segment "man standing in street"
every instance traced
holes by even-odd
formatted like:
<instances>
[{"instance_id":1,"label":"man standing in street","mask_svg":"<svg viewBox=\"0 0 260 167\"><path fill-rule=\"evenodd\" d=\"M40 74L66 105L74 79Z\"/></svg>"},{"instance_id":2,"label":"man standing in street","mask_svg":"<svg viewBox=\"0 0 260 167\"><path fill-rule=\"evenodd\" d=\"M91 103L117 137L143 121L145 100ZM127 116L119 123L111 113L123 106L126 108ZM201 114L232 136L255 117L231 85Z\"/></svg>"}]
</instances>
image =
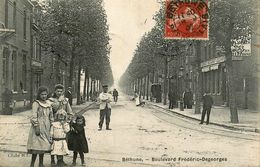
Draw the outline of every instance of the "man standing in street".
<instances>
[{"instance_id":1,"label":"man standing in street","mask_svg":"<svg viewBox=\"0 0 260 167\"><path fill-rule=\"evenodd\" d=\"M183 95L184 103L184 108L191 109L192 109L192 106L193 94L190 89L186 89L186 90Z\"/></svg>"},{"instance_id":2,"label":"man standing in street","mask_svg":"<svg viewBox=\"0 0 260 167\"><path fill-rule=\"evenodd\" d=\"M7 88L4 89L6 90L2 93L3 105L3 113L6 115L12 115L13 109L13 92Z\"/></svg>"},{"instance_id":3,"label":"man standing in street","mask_svg":"<svg viewBox=\"0 0 260 167\"><path fill-rule=\"evenodd\" d=\"M206 123L208 126L209 122L211 109L213 104L213 100L211 96L210 96L208 92L207 91L204 95L202 101L203 99L203 108L201 120L200 124L203 124L206 113L207 113L207 119Z\"/></svg>"},{"instance_id":4,"label":"man standing in street","mask_svg":"<svg viewBox=\"0 0 260 167\"><path fill-rule=\"evenodd\" d=\"M99 129L98 129L99 131L102 130L102 126L104 121L104 118L106 118L106 130L113 130L109 128L110 119L111 111L111 106L110 102L112 101L112 95L108 93L108 85L103 85L103 91L104 92L100 93L99 97L100 105L100 116Z\"/></svg>"},{"instance_id":5,"label":"man standing in street","mask_svg":"<svg viewBox=\"0 0 260 167\"><path fill-rule=\"evenodd\" d=\"M118 99L118 92L115 88L113 91L113 96L115 104L116 103Z\"/></svg>"},{"instance_id":6,"label":"man standing in street","mask_svg":"<svg viewBox=\"0 0 260 167\"><path fill-rule=\"evenodd\" d=\"M71 107L72 105L72 98L73 100L72 96L71 87L68 87L68 88L65 94L65 97L69 99L68 100Z\"/></svg>"},{"instance_id":7,"label":"man standing in street","mask_svg":"<svg viewBox=\"0 0 260 167\"><path fill-rule=\"evenodd\" d=\"M176 107L176 100L177 96L176 98L177 95L174 90L170 90L169 94L168 92L169 105L169 109L174 109L172 108Z\"/></svg>"}]
</instances>

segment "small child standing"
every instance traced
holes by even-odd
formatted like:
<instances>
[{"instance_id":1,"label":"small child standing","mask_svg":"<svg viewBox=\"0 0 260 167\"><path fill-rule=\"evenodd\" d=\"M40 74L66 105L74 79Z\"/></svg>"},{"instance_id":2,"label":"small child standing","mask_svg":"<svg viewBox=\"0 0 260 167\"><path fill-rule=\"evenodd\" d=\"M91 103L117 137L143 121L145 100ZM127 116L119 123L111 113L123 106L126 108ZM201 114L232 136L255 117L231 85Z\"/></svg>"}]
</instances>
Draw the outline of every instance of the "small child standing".
<instances>
[{"instance_id":1,"label":"small child standing","mask_svg":"<svg viewBox=\"0 0 260 167\"><path fill-rule=\"evenodd\" d=\"M82 115L78 115L76 118L75 122L72 122L71 125L71 130L68 137L68 146L69 150L73 151L73 161L72 165L75 166L76 164L77 154L79 153L81 160L82 165L84 166L85 164L84 157L84 153L88 153L89 152L88 145L85 134L84 126L86 125L85 123L85 119Z\"/></svg>"},{"instance_id":2,"label":"small child standing","mask_svg":"<svg viewBox=\"0 0 260 167\"><path fill-rule=\"evenodd\" d=\"M56 155L57 157L57 166L59 167L63 167L63 156L69 154L69 152L66 140L66 134L70 131L70 127L68 123L66 122L67 118L67 114L65 110L58 110L56 114L55 115L55 119L56 121L52 123L51 132L52 142L53 140L51 155Z\"/></svg>"}]
</instances>

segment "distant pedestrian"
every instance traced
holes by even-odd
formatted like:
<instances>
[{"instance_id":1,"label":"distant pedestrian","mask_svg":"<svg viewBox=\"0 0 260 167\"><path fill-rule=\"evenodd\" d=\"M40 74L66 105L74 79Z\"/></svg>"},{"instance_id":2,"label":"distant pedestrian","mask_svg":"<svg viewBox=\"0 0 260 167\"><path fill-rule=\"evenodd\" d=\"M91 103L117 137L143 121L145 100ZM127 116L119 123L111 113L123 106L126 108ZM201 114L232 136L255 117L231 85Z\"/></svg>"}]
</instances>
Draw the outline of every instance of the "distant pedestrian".
<instances>
[{"instance_id":1,"label":"distant pedestrian","mask_svg":"<svg viewBox=\"0 0 260 167\"><path fill-rule=\"evenodd\" d=\"M4 89L6 90L2 93L3 105L3 114L8 115L12 115L13 109L13 92L7 88Z\"/></svg>"},{"instance_id":2,"label":"distant pedestrian","mask_svg":"<svg viewBox=\"0 0 260 167\"><path fill-rule=\"evenodd\" d=\"M79 153L82 165L85 165L84 154L84 153L88 153L89 151L88 145L86 137L84 128L86 124L85 122L85 118L81 115L79 115L78 117L77 115L75 122L72 122L71 125L71 130L68 136L68 146L69 150L73 151L73 161L72 165L75 166L78 153Z\"/></svg>"},{"instance_id":3,"label":"distant pedestrian","mask_svg":"<svg viewBox=\"0 0 260 167\"><path fill-rule=\"evenodd\" d=\"M55 115L55 122L52 123L51 132L50 132L52 139L52 148L51 155L56 155L57 157L57 167L63 167L64 165L63 156L69 154L69 152L66 139L66 134L69 132L70 128L68 123L67 122L67 114L65 110L61 109L60 111L59 109Z\"/></svg>"},{"instance_id":4,"label":"distant pedestrian","mask_svg":"<svg viewBox=\"0 0 260 167\"><path fill-rule=\"evenodd\" d=\"M191 109L192 109L193 94L191 90L192 89L188 89L184 92L183 96L184 104L184 108Z\"/></svg>"},{"instance_id":5,"label":"distant pedestrian","mask_svg":"<svg viewBox=\"0 0 260 167\"><path fill-rule=\"evenodd\" d=\"M136 106L142 106L142 108L145 104L146 103L142 101L138 92L135 92L135 102Z\"/></svg>"},{"instance_id":6,"label":"distant pedestrian","mask_svg":"<svg viewBox=\"0 0 260 167\"><path fill-rule=\"evenodd\" d=\"M176 107L177 97L176 91L172 90L168 93L169 103L169 109L174 109L172 108Z\"/></svg>"},{"instance_id":7,"label":"distant pedestrian","mask_svg":"<svg viewBox=\"0 0 260 167\"><path fill-rule=\"evenodd\" d=\"M117 90L115 89L114 88L113 93L114 102L117 102L118 101L118 97L119 95Z\"/></svg>"},{"instance_id":8,"label":"distant pedestrian","mask_svg":"<svg viewBox=\"0 0 260 167\"><path fill-rule=\"evenodd\" d=\"M212 98L209 94L210 93L205 93L207 94L204 94L202 101L203 99L203 108L201 120L200 124L203 124L206 113L207 113L207 119L206 124L209 124L210 114L213 103L213 99Z\"/></svg>"},{"instance_id":9,"label":"distant pedestrian","mask_svg":"<svg viewBox=\"0 0 260 167\"><path fill-rule=\"evenodd\" d=\"M72 91L70 90L73 88L69 87L68 88L65 94L65 97L69 99L68 100L71 107L72 105L73 99L72 95Z\"/></svg>"},{"instance_id":10,"label":"distant pedestrian","mask_svg":"<svg viewBox=\"0 0 260 167\"><path fill-rule=\"evenodd\" d=\"M99 97L100 105L100 114L99 129L97 130L102 130L102 126L104 121L104 117L106 120L106 130L112 130L109 126L110 122L111 110L111 106L110 102L112 102L112 95L108 93L108 85L103 85L103 91L104 92L100 93Z\"/></svg>"},{"instance_id":11,"label":"distant pedestrian","mask_svg":"<svg viewBox=\"0 0 260 167\"><path fill-rule=\"evenodd\" d=\"M27 145L27 149L29 154L32 154L32 157L30 167L33 167L38 153L39 155L39 167L43 167L43 161L44 153L49 153L51 150L51 136L50 134L51 124L53 121L53 114L51 105L47 100L48 91L46 87L39 87L37 95L37 100L33 102L32 107L32 111L30 119L31 123L31 128L29 134Z\"/></svg>"},{"instance_id":12,"label":"distant pedestrian","mask_svg":"<svg viewBox=\"0 0 260 167\"><path fill-rule=\"evenodd\" d=\"M140 104L140 97L138 92L136 91L135 90L134 99L135 97L135 102L136 106L139 106Z\"/></svg>"}]
</instances>

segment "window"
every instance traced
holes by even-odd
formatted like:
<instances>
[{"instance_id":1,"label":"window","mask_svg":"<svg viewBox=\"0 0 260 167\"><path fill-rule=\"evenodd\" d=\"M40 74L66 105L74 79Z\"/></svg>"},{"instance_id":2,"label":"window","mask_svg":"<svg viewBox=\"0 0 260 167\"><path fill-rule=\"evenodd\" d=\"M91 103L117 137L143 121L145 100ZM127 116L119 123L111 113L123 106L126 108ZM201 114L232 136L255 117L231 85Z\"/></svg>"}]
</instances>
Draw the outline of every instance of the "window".
<instances>
[{"instance_id":1,"label":"window","mask_svg":"<svg viewBox=\"0 0 260 167\"><path fill-rule=\"evenodd\" d=\"M7 56L8 53L7 48L4 48L3 51L3 67L2 65L3 69L2 67L3 72L3 76L2 76L5 83L7 79L7 62L8 54Z\"/></svg>"},{"instance_id":2,"label":"window","mask_svg":"<svg viewBox=\"0 0 260 167\"><path fill-rule=\"evenodd\" d=\"M205 56L205 60L208 60L207 47L205 45L204 50Z\"/></svg>"},{"instance_id":3,"label":"window","mask_svg":"<svg viewBox=\"0 0 260 167\"><path fill-rule=\"evenodd\" d=\"M208 89L207 89L210 94L211 92L211 77L210 72L207 72L207 81Z\"/></svg>"},{"instance_id":4,"label":"window","mask_svg":"<svg viewBox=\"0 0 260 167\"><path fill-rule=\"evenodd\" d=\"M26 54L23 54L22 69L22 85L24 85L20 87L25 91L27 86L26 82L27 80L27 58Z\"/></svg>"},{"instance_id":5,"label":"window","mask_svg":"<svg viewBox=\"0 0 260 167\"><path fill-rule=\"evenodd\" d=\"M13 88L14 91L17 91L17 52L15 51L13 51L12 58L12 74Z\"/></svg>"},{"instance_id":6,"label":"window","mask_svg":"<svg viewBox=\"0 0 260 167\"><path fill-rule=\"evenodd\" d=\"M13 28L16 29L16 13L17 9L16 6L16 2L13 2Z\"/></svg>"},{"instance_id":7,"label":"window","mask_svg":"<svg viewBox=\"0 0 260 167\"><path fill-rule=\"evenodd\" d=\"M37 50L36 37L33 37L33 57L36 61L37 59Z\"/></svg>"},{"instance_id":8,"label":"window","mask_svg":"<svg viewBox=\"0 0 260 167\"><path fill-rule=\"evenodd\" d=\"M201 60L204 61L206 59L205 56L204 48L202 47L200 48L201 56Z\"/></svg>"},{"instance_id":9,"label":"window","mask_svg":"<svg viewBox=\"0 0 260 167\"><path fill-rule=\"evenodd\" d=\"M211 52L211 45L212 44L208 45L207 50L208 58L211 59L211 55L212 57Z\"/></svg>"},{"instance_id":10,"label":"window","mask_svg":"<svg viewBox=\"0 0 260 167\"><path fill-rule=\"evenodd\" d=\"M217 92L219 95L220 91L220 76L221 70L217 70L217 79L216 80L217 84L216 88L217 86L216 90L217 88Z\"/></svg>"},{"instance_id":11,"label":"window","mask_svg":"<svg viewBox=\"0 0 260 167\"><path fill-rule=\"evenodd\" d=\"M217 57L216 52L216 46L214 45L212 45L213 54L213 58L216 57Z\"/></svg>"},{"instance_id":12,"label":"window","mask_svg":"<svg viewBox=\"0 0 260 167\"><path fill-rule=\"evenodd\" d=\"M26 40L26 39L27 31L26 33L27 29L26 30L27 22L27 13L25 9L24 11L24 24L23 28L24 34L24 40Z\"/></svg>"},{"instance_id":13,"label":"window","mask_svg":"<svg viewBox=\"0 0 260 167\"><path fill-rule=\"evenodd\" d=\"M41 59L41 43L39 42L38 46L37 44L38 48L38 55L40 61Z\"/></svg>"},{"instance_id":14,"label":"window","mask_svg":"<svg viewBox=\"0 0 260 167\"><path fill-rule=\"evenodd\" d=\"M216 91L215 92L216 85L215 84L216 78L215 80L216 76L216 70L212 71L212 82L211 80L212 86L212 91L210 92L215 93Z\"/></svg>"},{"instance_id":15,"label":"window","mask_svg":"<svg viewBox=\"0 0 260 167\"><path fill-rule=\"evenodd\" d=\"M8 26L8 22L9 14L8 15L9 12L9 8L8 10L9 6L8 8L9 4L8 1L6 1L5 6L5 28L6 28L10 27Z\"/></svg>"}]
</instances>

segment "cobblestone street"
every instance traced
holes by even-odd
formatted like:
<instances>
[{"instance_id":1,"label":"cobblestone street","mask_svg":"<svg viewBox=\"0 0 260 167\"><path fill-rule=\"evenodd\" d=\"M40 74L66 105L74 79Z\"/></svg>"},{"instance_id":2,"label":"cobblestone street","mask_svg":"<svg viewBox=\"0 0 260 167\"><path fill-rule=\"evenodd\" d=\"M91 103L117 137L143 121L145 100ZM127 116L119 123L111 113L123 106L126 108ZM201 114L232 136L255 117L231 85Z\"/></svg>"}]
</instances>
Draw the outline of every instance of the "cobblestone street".
<instances>
[{"instance_id":1,"label":"cobblestone street","mask_svg":"<svg viewBox=\"0 0 260 167\"><path fill-rule=\"evenodd\" d=\"M84 113L87 122L86 131L90 149L90 153L86 155L87 166L91 167L116 166L179 166L225 166L229 167L238 166L248 166L257 167L260 163L258 159L260 146L259 143L259 134L250 132L241 132L233 131L212 125L199 126L198 122L172 115L170 115L159 109L155 109L148 105L144 107L136 107L134 103L121 96L118 103L112 105L111 125L112 131L105 131L107 130L98 131L99 111L96 107L92 107ZM26 144L30 125L25 113L21 113L15 115L0 119L2 133L0 139L1 158L2 162L1 166L29 166L30 156L26 154ZM72 158L72 154L65 157L65 162L71 164ZM45 165L50 164L50 156L45 154Z\"/></svg>"}]
</instances>

